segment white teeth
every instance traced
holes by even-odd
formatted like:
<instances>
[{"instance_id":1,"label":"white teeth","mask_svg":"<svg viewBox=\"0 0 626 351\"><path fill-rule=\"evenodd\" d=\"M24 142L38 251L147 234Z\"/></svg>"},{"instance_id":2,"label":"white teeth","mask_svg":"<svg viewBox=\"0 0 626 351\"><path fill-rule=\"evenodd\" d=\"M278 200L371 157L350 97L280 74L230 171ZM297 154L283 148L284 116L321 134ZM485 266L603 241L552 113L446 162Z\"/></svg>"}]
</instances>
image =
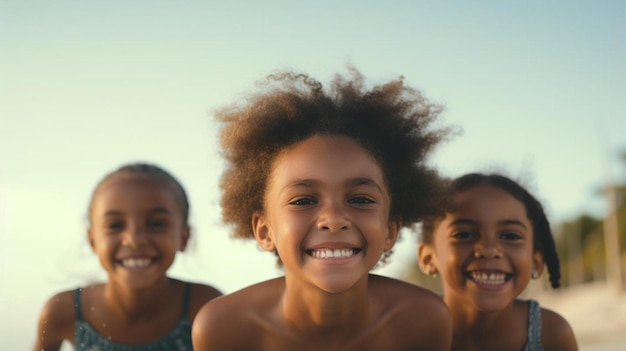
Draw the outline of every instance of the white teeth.
<instances>
[{"instance_id":1,"label":"white teeth","mask_svg":"<svg viewBox=\"0 0 626 351\"><path fill-rule=\"evenodd\" d=\"M352 249L320 249L318 250L312 250L311 254L313 257L320 258L332 258L349 257L354 255L356 250Z\"/></svg>"},{"instance_id":2,"label":"white teeth","mask_svg":"<svg viewBox=\"0 0 626 351\"><path fill-rule=\"evenodd\" d=\"M493 285L499 285L505 283L506 279L506 274L502 273L496 273L474 272L470 273L472 280L473 280L480 284Z\"/></svg>"},{"instance_id":3,"label":"white teeth","mask_svg":"<svg viewBox=\"0 0 626 351\"><path fill-rule=\"evenodd\" d=\"M151 262L151 260L146 258L128 258L122 260L122 265L127 268L140 268L147 267Z\"/></svg>"}]
</instances>

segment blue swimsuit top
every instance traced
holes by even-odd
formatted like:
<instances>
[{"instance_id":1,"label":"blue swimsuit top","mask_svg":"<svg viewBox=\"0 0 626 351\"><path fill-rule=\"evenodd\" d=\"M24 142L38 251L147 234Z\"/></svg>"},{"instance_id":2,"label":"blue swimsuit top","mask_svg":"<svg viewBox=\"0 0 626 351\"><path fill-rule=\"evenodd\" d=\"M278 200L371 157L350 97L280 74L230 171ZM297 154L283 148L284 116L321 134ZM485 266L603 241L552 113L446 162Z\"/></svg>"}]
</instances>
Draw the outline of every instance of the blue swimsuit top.
<instances>
[{"instance_id":1,"label":"blue swimsuit top","mask_svg":"<svg viewBox=\"0 0 626 351\"><path fill-rule=\"evenodd\" d=\"M541 343L541 310L539 305L537 301L533 300L528 300L529 307L528 318L528 324L527 341L522 351L542 351L544 350Z\"/></svg>"},{"instance_id":2,"label":"blue swimsuit top","mask_svg":"<svg viewBox=\"0 0 626 351\"><path fill-rule=\"evenodd\" d=\"M191 332L191 323L187 318L188 302L191 285L185 282L181 317L177 324L164 336L156 340L146 344L119 344L100 334L90 325L82 319L81 308L81 288L74 290L75 301L76 321L74 336L74 350L77 351L192 351Z\"/></svg>"}]
</instances>

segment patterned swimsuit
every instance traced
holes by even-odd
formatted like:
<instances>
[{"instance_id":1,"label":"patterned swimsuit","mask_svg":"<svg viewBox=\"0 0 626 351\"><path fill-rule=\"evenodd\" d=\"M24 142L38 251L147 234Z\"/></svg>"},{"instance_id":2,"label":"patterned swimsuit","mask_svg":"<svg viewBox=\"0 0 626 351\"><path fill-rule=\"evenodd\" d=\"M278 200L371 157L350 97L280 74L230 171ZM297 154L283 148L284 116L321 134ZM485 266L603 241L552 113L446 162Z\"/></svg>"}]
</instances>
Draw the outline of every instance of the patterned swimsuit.
<instances>
[{"instance_id":1,"label":"patterned swimsuit","mask_svg":"<svg viewBox=\"0 0 626 351\"><path fill-rule=\"evenodd\" d=\"M168 334L152 342L145 344L136 344L128 345L116 343L112 341L108 338L100 334L90 325L82 319L81 306L81 289L76 289L74 293L75 299L76 323L74 337L74 350L77 351L192 351L191 332L191 323L187 318L186 313L188 309L188 301L191 284L185 282L182 311L180 319L174 328L170 330Z\"/></svg>"},{"instance_id":2,"label":"patterned swimsuit","mask_svg":"<svg viewBox=\"0 0 626 351\"><path fill-rule=\"evenodd\" d=\"M544 351L541 343L541 310L539 305L537 301L533 300L528 300L529 307L528 324L528 328L527 341L522 351Z\"/></svg>"}]
</instances>

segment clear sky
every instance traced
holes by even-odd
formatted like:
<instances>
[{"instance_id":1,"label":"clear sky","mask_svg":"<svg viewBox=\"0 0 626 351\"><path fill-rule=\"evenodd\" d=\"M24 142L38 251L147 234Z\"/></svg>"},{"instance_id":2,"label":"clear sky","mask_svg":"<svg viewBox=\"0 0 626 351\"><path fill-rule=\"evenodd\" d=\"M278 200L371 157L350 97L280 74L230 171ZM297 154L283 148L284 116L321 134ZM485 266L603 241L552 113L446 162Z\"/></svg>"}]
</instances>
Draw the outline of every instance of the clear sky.
<instances>
[{"instance_id":1,"label":"clear sky","mask_svg":"<svg viewBox=\"0 0 626 351\"><path fill-rule=\"evenodd\" d=\"M190 193L196 245L178 258L171 273L178 277L209 283L229 292L278 274L272 255L260 252L252 242L233 241L220 223L218 180L222 169L212 112L254 90L254 82L277 69L295 69L327 82L350 63L358 67L372 85L402 76L409 85L422 90L426 97L446 106L441 122L461 127L465 133L438 148L429 162L449 177L476 170L502 170L511 175L524 177L545 204L554 224L586 211L602 215L605 206L595 193L608 177L625 180L624 167L618 162L617 151L626 147L626 2L620 1L368 1L228 1L0 1L0 315L0 348L22 350L32 346L37 313L50 294L105 278L85 240L86 208L92 189L104 174L127 162L146 161L160 164L178 177ZM390 267L378 273L393 275L414 260L414 235L406 232Z\"/></svg>"}]
</instances>

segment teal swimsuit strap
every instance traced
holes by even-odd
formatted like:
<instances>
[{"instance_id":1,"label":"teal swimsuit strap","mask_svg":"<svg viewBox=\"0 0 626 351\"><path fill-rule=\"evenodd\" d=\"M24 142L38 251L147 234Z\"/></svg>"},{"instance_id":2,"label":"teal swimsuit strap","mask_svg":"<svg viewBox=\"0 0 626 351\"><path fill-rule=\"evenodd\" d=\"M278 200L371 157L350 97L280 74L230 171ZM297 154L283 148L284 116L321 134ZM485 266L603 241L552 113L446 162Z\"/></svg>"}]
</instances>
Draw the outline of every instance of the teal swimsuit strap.
<instances>
[{"instance_id":1,"label":"teal swimsuit strap","mask_svg":"<svg viewBox=\"0 0 626 351\"><path fill-rule=\"evenodd\" d=\"M76 320L78 321L82 321L81 306L81 288L76 288L74 291L75 308L76 316Z\"/></svg>"},{"instance_id":2,"label":"teal swimsuit strap","mask_svg":"<svg viewBox=\"0 0 626 351\"><path fill-rule=\"evenodd\" d=\"M184 288L183 303L181 314L181 319L187 319L187 312L189 308L189 297L192 285L188 282L185 282Z\"/></svg>"},{"instance_id":3,"label":"teal swimsuit strap","mask_svg":"<svg viewBox=\"0 0 626 351\"><path fill-rule=\"evenodd\" d=\"M529 307L528 324L528 343L539 344L541 343L541 310L539 304L534 300L528 300Z\"/></svg>"},{"instance_id":4,"label":"teal swimsuit strap","mask_svg":"<svg viewBox=\"0 0 626 351\"><path fill-rule=\"evenodd\" d=\"M192 285L188 282L185 282L184 286L183 301L181 315L182 320L187 318L187 313L189 306L189 298ZM77 321L82 321L81 304L81 288L76 288L74 291L75 308L76 318Z\"/></svg>"}]
</instances>

